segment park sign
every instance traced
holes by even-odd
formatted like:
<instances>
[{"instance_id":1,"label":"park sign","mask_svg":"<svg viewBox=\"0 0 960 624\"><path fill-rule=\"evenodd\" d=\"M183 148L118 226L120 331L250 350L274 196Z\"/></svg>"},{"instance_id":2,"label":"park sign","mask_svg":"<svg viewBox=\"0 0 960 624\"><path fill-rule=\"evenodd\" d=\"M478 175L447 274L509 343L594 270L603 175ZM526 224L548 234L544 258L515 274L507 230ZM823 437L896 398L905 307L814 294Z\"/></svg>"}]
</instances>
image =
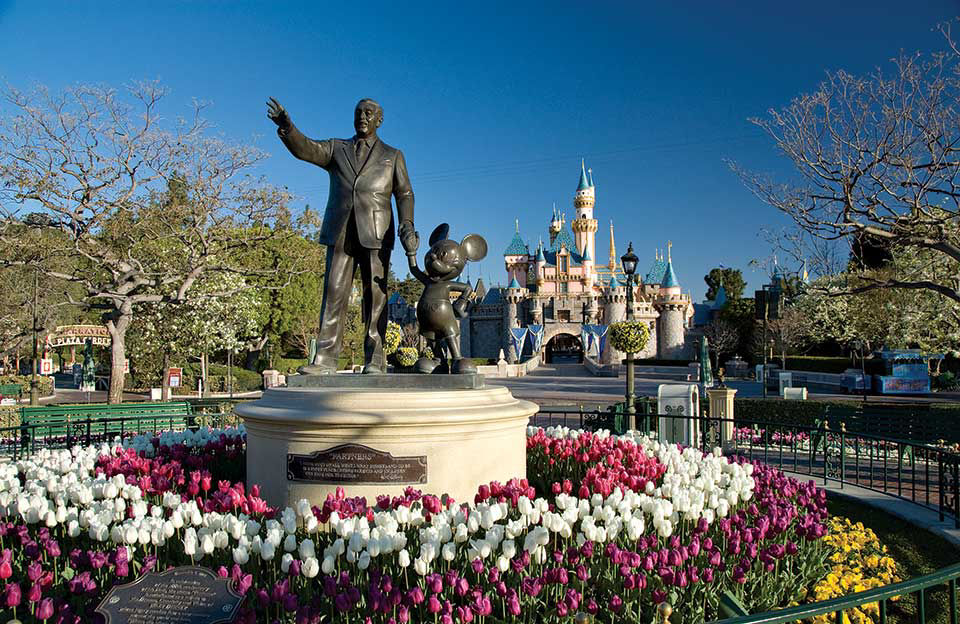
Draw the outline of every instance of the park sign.
<instances>
[{"instance_id":1,"label":"park sign","mask_svg":"<svg viewBox=\"0 0 960 624\"><path fill-rule=\"evenodd\" d=\"M100 325L69 325L67 326L59 326L46 337L46 344L48 348L53 348L65 346L83 346L89 338L93 345L106 347L111 345L111 338L107 328Z\"/></svg>"}]
</instances>

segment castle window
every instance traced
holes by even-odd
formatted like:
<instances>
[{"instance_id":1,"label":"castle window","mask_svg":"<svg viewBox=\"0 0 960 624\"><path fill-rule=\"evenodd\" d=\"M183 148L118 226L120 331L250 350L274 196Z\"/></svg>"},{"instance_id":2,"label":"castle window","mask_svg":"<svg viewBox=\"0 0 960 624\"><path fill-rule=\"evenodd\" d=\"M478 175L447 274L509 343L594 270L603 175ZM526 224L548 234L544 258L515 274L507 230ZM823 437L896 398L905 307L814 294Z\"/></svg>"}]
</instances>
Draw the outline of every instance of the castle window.
<instances>
[{"instance_id":1,"label":"castle window","mask_svg":"<svg viewBox=\"0 0 960 624\"><path fill-rule=\"evenodd\" d=\"M565 256L558 256L558 268L559 272L563 273L567 272L568 268L568 258Z\"/></svg>"},{"instance_id":2,"label":"castle window","mask_svg":"<svg viewBox=\"0 0 960 624\"><path fill-rule=\"evenodd\" d=\"M568 293L569 291L569 286L568 282L563 281L559 283L559 292L562 293Z\"/></svg>"}]
</instances>

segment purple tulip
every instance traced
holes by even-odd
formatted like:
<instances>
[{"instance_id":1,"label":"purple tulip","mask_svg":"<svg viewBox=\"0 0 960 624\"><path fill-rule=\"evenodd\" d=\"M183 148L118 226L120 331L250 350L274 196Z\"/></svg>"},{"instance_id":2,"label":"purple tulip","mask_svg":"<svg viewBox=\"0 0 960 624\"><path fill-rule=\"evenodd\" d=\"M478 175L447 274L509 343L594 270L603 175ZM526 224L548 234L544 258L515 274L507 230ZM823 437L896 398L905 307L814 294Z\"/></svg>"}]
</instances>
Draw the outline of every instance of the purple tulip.
<instances>
[{"instance_id":1,"label":"purple tulip","mask_svg":"<svg viewBox=\"0 0 960 624\"><path fill-rule=\"evenodd\" d=\"M8 608L14 608L20 605L22 597L21 589L19 583L12 583L5 586L4 593L4 597L5 603Z\"/></svg>"},{"instance_id":2,"label":"purple tulip","mask_svg":"<svg viewBox=\"0 0 960 624\"><path fill-rule=\"evenodd\" d=\"M53 600L50 598L45 598L39 602L36 608L35 616L39 619L45 621L53 616L54 610Z\"/></svg>"}]
</instances>

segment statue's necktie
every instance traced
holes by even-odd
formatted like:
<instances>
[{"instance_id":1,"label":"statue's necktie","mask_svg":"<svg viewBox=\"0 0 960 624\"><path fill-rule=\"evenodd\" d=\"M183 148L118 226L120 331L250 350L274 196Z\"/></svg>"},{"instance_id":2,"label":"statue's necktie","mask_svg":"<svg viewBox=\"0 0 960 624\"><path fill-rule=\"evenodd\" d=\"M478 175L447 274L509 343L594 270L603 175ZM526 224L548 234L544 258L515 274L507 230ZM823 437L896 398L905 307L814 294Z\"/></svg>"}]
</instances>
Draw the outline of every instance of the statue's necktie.
<instances>
[{"instance_id":1,"label":"statue's necktie","mask_svg":"<svg viewBox=\"0 0 960 624\"><path fill-rule=\"evenodd\" d=\"M357 165L361 166L363 165L366 155L367 150L365 141L358 141L355 146L356 150Z\"/></svg>"}]
</instances>

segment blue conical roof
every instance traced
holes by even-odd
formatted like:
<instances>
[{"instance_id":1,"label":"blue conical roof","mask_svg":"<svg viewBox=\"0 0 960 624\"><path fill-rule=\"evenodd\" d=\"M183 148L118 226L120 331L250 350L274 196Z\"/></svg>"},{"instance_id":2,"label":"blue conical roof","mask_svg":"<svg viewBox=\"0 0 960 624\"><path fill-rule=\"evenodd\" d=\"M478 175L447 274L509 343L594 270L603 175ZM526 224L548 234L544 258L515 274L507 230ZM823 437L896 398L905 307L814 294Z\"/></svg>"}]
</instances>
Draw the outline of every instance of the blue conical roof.
<instances>
[{"instance_id":1,"label":"blue conical roof","mask_svg":"<svg viewBox=\"0 0 960 624\"><path fill-rule=\"evenodd\" d=\"M615 289L619 287L621 285L620 284L615 275L611 275L610 279L608 283L608 287L611 289Z\"/></svg>"},{"instance_id":2,"label":"blue conical roof","mask_svg":"<svg viewBox=\"0 0 960 624\"><path fill-rule=\"evenodd\" d=\"M667 288L678 287L680 286L672 266L672 261L668 260L663 278L660 284L662 288Z\"/></svg>"},{"instance_id":3,"label":"blue conical roof","mask_svg":"<svg viewBox=\"0 0 960 624\"><path fill-rule=\"evenodd\" d=\"M543 250L542 245L538 246L536 258L536 262L540 263L541 262L545 263L546 261Z\"/></svg>"},{"instance_id":4,"label":"blue conical roof","mask_svg":"<svg viewBox=\"0 0 960 624\"><path fill-rule=\"evenodd\" d=\"M727 301L727 298L724 287L721 282L718 288L713 304L713 309L722 309L725 305Z\"/></svg>"},{"instance_id":5,"label":"blue conical roof","mask_svg":"<svg viewBox=\"0 0 960 624\"><path fill-rule=\"evenodd\" d=\"M514 276L508 286L509 289L520 289L521 287L515 276Z\"/></svg>"},{"instance_id":6,"label":"blue conical roof","mask_svg":"<svg viewBox=\"0 0 960 624\"><path fill-rule=\"evenodd\" d=\"M518 232L516 232L508 247L504 250L504 255L523 255L528 254L528 248Z\"/></svg>"},{"instance_id":7,"label":"blue conical roof","mask_svg":"<svg viewBox=\"0 0 960 624\"><path fill-rule=\"evenodd\" d=\"M582 261L593 261L592 255L590 254L589 245L588 245L584 247L584 252L582 256Z\"/></svg>"},{"instance_id":8,"label":"blue conical roof","mask_svg":"<svg viewBox=\"0 0 960 624\"><path fill-rule=\"evenodd\" d=\"M581 165L581 174L577 190L578 191L590 189L592 185L589 183L583 159L582 158Z\"/></svg>"}]
</instances>

